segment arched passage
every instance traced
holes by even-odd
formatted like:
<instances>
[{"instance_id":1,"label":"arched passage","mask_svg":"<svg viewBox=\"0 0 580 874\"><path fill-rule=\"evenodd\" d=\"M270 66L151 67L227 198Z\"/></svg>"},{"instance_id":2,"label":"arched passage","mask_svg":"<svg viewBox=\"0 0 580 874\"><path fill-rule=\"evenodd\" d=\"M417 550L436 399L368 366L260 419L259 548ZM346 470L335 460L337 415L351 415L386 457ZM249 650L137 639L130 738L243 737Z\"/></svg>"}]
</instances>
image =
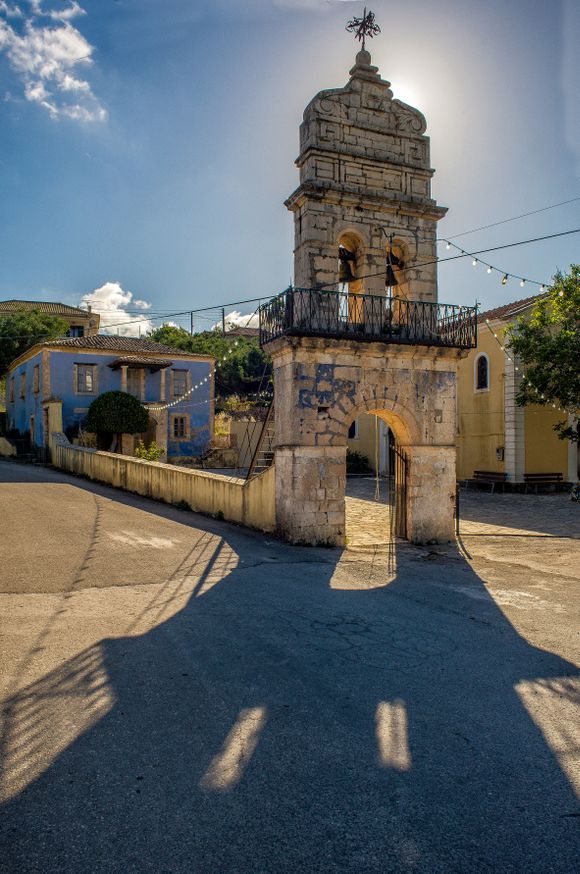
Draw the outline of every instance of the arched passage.
<instances>
[{"instance_id":1,"label":"arched passage","mask_svg":"<svg viewBox=\"0 0 580 874\"><path fill-rule=\"evenodd\" d=\"M415 348L301 337L281 339L270 345L275 383L275 449L277 526L281 535L292 541L341 545L345 543L345 510L346 460L349 428L358 415L373 413L391 429L404 455L408 483L405 519L409 539L416 542L448 540L452 535L455 486L455 373L447 359L434 352L417 352Z\"/></svg>"},{"instance_id":2,"label":"arched passage","mask_svg":"<svg viewBox=\"0 0 580 874\"><path fill-rule=\"evenodd\" d=\"M406 537L407 523L407 476L408 464L404 446L410 444L417 423L407 420L405 416L412 418L408 411L376 408L371 410L366 402L355 407L352 421L347 431L347 440L344 491L344 524L345 542L350 546L381 546L389 544L395 536Z\"/></svg>"}]
</instances>

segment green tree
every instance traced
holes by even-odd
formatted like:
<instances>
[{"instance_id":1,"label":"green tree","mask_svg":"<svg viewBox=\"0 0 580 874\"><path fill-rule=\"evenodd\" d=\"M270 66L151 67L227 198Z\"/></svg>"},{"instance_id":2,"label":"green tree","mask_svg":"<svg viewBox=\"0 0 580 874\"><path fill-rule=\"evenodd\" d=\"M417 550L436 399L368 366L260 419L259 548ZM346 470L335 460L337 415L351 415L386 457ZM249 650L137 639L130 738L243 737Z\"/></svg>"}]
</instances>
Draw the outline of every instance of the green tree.
<instances>
[{"instance_id":1,"label":"green tree","mask_svg":"<svg viewBox=\"0 0 580 874\"><path fill-rule=\"evenodd\" d=\"M109 451L115 451L120 443L120 436L125 433L130 434L147 432L149 421L148 412L138 399L128 393L119 391L110 391L102 394L93 401L88 410L85 428L88 432L96 433L99 448L109 447Z\"/></svg>"},{"instance_id":2,"label":"green tree","mask_svg":"<svg viewBox=\"0 0 580 874\"><path fill-rule=\"evenodd\" d=\"M516 401L520 406L532 403L559 408L576 420L571 425L566 417L553 427L560 438L579 442L580 383L580 265L572 264L568 275L558 271L546 296L536 303L529 318L520 317L508 332L508 344L511 351L520 357L525 375L521 381Z\"/></svg>"},{"instance_id":3,"label":"green tree","mask_svg":"<svg viewBox=\"0 0 580 874\"><path fill-rule=\"evenodd\" d=\"M164 325L150 333L148 338L183 351L214 356L217 360L216 373L216 394L221 400L232 395L236 395L243 399L254 395L259 389L264 372L269 376L271 369L269 360L261 348L257 338L222 335L218 330L201 332L191 335L185 329Z\"/></svg>"},{"instance_id":4,"label":"green tree","mask_svg":"<svg viewBox=\"0 0 580 874\"><path fill-rule=\"evenodd\" d=\"M10 363L34 345L47 339L55 339L66 336L69 326L67 322L57 317L51 316L34 309L30 310L21 309L11 314L0 317L0 376L6 373Z\"/></svg>"}]
</instances>

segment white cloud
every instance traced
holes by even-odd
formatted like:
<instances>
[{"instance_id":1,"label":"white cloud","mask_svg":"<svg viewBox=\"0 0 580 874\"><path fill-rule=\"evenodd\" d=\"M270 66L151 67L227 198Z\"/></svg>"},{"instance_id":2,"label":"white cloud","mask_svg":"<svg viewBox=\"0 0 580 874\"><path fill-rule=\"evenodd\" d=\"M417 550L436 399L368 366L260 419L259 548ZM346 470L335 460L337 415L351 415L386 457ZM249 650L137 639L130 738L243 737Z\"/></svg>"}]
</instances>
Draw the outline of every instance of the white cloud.
<instances>
[{"instance_id":1,"label":"white cloud","mask_svg":"<svg viewBox=\"0 0 580 874\"><path fill-rule=\"evenodd\" d=\"M13 70L21 79L26 99L43 107L54 118L67 118L88 122L105 120L107 116L105 109L93 92L88 81L72 74L78 67L85 68L92 66L93 47L70 22L73 18L86 13L75 0L70 0L59 10L44 10L41 0L31 0L29 13L25 15L22 6L10 5L4 0L0 1L0 28L0 51L4 51Z\"/></svg>"},{"instance_id":2,"label":"white cloud","mask_svg":"<svg viewBox=\"0 0 580 874\"><path fill-rule=\"evenodd\" d=\"M52 20L66 21L81 15L85 15L86 13L75 0L62 0L66 5L61 10L45 10L43 7L43 0L29 0L34 16L50 18Z\"/></svg>"},{"instance_id":3,"label":"white cloud","mask_svg":"<svg viewBox=\"0 0 580 874\"><path fill-rule=\"evenodd\" d=\"M15 5L12 5L4 0L0 0L0 13L4 14L10 18L19 18L23 17L23 13L19 7Z\"/></svg>"},{"instance_id":4,"label":"white cloud","mask_svg":"<svg viewBox=\"0 0 580 874\"><path fill-rule=\"evenodd\" d=\"M81 305L90 305L93 311L101 315L100 328L102 332L132 337L145 336L153 327L153 323L144 315L127 312L128 309L150 310L151 304L141 299L135 299L132 292L123 289L119 282L107 282L103 285L82 297Z\"/></svg>"},{"instance_id":5,"label":"white cloud","mask_svg":"<svg viewBox=\"0 0 580 874\"><path fill-rule=\"evenodd\" d=\"M225 322L226 330L236 327L242 327L259 328L259 317L257 313L251 315L245 314L235 310L225 315ZM222 323L220 322L212 327L221 329Z\"/></svg>"}]
</instances>

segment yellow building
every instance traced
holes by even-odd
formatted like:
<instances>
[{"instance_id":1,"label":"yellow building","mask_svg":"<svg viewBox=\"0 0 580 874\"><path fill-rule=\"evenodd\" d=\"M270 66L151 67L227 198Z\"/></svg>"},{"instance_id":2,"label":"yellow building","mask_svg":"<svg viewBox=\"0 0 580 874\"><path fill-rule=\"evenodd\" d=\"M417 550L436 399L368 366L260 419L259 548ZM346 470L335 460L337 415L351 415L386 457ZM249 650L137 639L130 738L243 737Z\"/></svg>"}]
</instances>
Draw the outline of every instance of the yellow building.
<instances>
[{"instance_id":1,"label":"yellow building","mask_svg":"<svg viewBox=\"0 0 580 874\"><path fill-rule=\"evenodd\" d=\"M560 473L565 482L579 482L579 456L577 444L559 439L552 427L564 417L561 411L540 405L517 406L515 400L522 371L517 361L512 363L502 349L507 328L519 316L530 312L539 295L507 304L481 314L478 323L478 346L459 363L457 386L457 479L464 480L472 478L475 470L506 473L508 482L523 483L525 474L540 473ZM388 474L390 437L388 427L371 413L360 417L351 426L348 447L367 456L372 471L378 467L380 474Z\"/></svg>"},{"instance_id":2,"label":"yellow building","mask_svg":"<svg viewBox=\"0 0 580 874\"><path fill-rule=\"evenodd\" d=\"M507 328L520 316L529 314L540 295L507 304L480 314L478 326L478 346L459 364L457 390L457 475L459 480L472 478L475 470L506 473L508 482L523 483L525 474L540 473L560 473L565 481L578 482L578 446L558 438L552 427L564 416L561 411L540 405L517 406L515 399L523 371L518 362L510 360L502 348Z\"/></svg>"},{"instance_id":3,"label":"yellow building","mask_svg":"<svg viewBox=\"0 0 580 874\"><path fill-rule=\"evenodd\" d=\"M374 472L378 469L380 475L387 475L389 471L389 442L393 441L392 433L385 422L373 414L364 414L359 417L351 424L348 437L348 449L362 454L367 458L370 470Z\"/></svg>"}]
</instances>

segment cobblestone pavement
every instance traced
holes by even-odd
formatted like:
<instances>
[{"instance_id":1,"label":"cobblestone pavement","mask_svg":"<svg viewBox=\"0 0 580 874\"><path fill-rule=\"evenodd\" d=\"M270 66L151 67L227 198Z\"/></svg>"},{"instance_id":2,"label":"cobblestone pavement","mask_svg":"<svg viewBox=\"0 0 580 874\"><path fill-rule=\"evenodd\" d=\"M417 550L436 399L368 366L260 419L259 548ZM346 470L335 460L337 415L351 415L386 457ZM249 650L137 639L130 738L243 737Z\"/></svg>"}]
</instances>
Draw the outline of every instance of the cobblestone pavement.
<instances>
[{"instance_id":1,"label":"cobblestone pavement","mask_svg":"<svg viewBox=\"0 0 580 874\"><path fill-rule=\"evenodd\" d=\"M347 482L345 508L346 520L346 534L348 546L383 546L388 545L390 538L390 511L388 503L388 480L381 478L377 481L371 477L348 477Z\"/></svg>"},{"instance_id":2,"label":"cobblestone pavement","mask_svg":"<svg viewBox=\"0 0 580 874\"><path fill-rule=\"evenodd\" d=\"M536 536L580 539L580 506L571 502L567 493L549 494L494 494L477 490L461 489L460 494L460 535L464 538L487 536ZM376 483L373 477L349 477L347 481L346 500L346 534L349 546L383 546L389 543L390 519L388 501L388 484L384 478L378 481L378 499L375 498Z\"/></svg>"}]
</instances>

